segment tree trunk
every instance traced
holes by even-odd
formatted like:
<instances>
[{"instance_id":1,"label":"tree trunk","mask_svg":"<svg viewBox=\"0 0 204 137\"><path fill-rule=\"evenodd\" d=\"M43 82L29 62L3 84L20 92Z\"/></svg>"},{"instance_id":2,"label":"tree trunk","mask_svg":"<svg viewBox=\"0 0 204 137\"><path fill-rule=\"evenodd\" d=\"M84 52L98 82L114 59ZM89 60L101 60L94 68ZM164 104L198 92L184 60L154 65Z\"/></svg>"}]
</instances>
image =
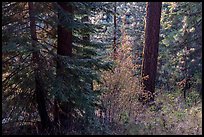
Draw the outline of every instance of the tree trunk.
<instances>
[{"instance_id":1,"label":"tree trunk","mask_svg":"<svg viewBox=\"0 0 204 137\"><path fill-rule=\"evenodd\" d=\"M49 126L50 126L50 120L48 114L46 110L46 106L45 97L44 91L42 83L40 76L41 64L39 64L40 59L39 56L39 51L34 51L32 55L32 60L34 64L35 82L36 86L35 90L36 100L38 108L38 110L41 120L42 127L45 128ZM36 29L35 18L34 11L35 13L33 2L28 2L29 9L30 23L30 29L31 33L32 45L35 49L36 46L37 38Z\"/></svg>"},{"instance_id":2,"label":"tree trunk","mask_svg":"<svg viewBox=\"0 0 204 137\"><path fill-rule=\"evenodd\" d=\"M70 56L71 58L72 54L72 30L70 29L71 30L65 29L62 25L58 25L58 41L57 54L65 56ZM66 5L66 3L60 2L58 2L58 3L65 12L73 13L72 8L72 6L70 5ZM60 19L62 15L61 14L60 12L58 15L59 19Z\"/></svg>"},{"instance_id":3,"label":"tree trunk","mask_svg":"<svg viewBox=\"0 0 204 137\"><path fill-rule=\"evenodd\" d=\"M145 43L143 51L142 73L142 83L144 87L144 90L151 92L152 96L150 99L150 100L154 100L155 85L155 82L157 70L157 60L158 54L159 38L160 26L160 22L161 12L162 2L148 2L147 5L146 9L147 11L146 16L145 35Z\"/></svg>"},{"instance_id":4,"label":"tree trunk","mask_svg":"<svg viewBox=\"0 0 204 137\"><path fill-rule=\"evenodd\" d=\"M187 60L188 54L186 53L190 51L189 50L188 43L184 43L186 44L182 46L186 47L184 49L185 51L183 56L184 60L184 67L183 65L184 69L183 68L184 77L185 81L184 86L182 90L183 90L184 98L185 103L186 101L186 93L188 88L188 84L190 81L190 77L188 75L188 67ZM185 42L186 42L188 38L187 29L187 25L185 25L184 28L184 34L183 38Z\"/></svg>"},{"instance_id":5,"label":"tree trunk","mask_svg":"<svg viewBox=\"0 0 204 137\"><path fill-rule=\"evenodd\" d=\"M57 123L58 127L61 123L64 126L70 125L71 119L71 110L72 106L70 102L62 102L56 97L55 96L54 105L54 119L55 123ZM64 28L60 23L58 26L58 42L57 53L58 55L67 56L72 56L72 30L70 29ZM66 12L73 13L72 7L71 5L67 5L67 3L59 2L58 1L59 6ZM60 66L58 62L57 64L57 77L61 77L63 74L60 73L63 72L63 66ZM60 22L63 17L61 16L63 16L61 12L59 12L58 17ZM66 113L66 118L64 114L64 113ZM63 114L61 113L62 110ZM65 122L68 121L67 123ZM61 111L59 111L60 109Z\"/></svg>"},{"instance_id":6,"label":"tree trunk","mask_svg":"<svg viewBox=\"0 0 204 137\"><path fill-rule=\"evenodd\" d=\"M116 3L115 1L114 10L114 42L113 46L114 54L113 52L114 56L114 59L116 59L117 52L116 49L116 45L117 47L116 42L116 26L117 28L116 23L116 11L117 13L116 8Z\"/></svg>"}]
</instances>

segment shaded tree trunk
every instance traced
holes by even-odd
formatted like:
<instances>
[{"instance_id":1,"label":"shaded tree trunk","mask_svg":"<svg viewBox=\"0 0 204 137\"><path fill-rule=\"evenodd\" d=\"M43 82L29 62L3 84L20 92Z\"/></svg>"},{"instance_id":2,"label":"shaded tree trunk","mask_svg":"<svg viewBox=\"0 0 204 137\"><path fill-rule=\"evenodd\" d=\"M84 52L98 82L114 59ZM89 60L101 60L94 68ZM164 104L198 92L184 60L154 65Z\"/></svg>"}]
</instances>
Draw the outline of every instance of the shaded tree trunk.
<instances>
[{"instance_id":1,"label":"shaded tree trunk","mask_svg":"<svg viewBox=\"0 0 204 137\"><path fill-rule=\"evenodd\" d=\"M55 96L54 105L54 122L58 124L58 127L61 123L64 126L70 125L71 119L71 110L72 106L71 102L62 102L56 97ZM60 23L58 26L58 42L57 53L58 55L67 56L72 56L72 30L70 29L64 28ZM72 6L62 2L58 2L59 6L66 12L73 13ZM63 72L63 66L61 66L58 62L57 64L57 77L61 77L63 74L60 73ZM61 22L63 17L61 16L63 16L61 12L58 13L59 22ZM65 115L66 113L66 117ZM61 113L62 112L64 113Z\"/></svg>"},{"instance_id":2,"label":"shaded tree trunk","mask_svg":"<svg viewBox=\"0 0 204 137\"><path fill-rule=\"evenodd\" d=\"M151 92L152 96L150 99L150 100L154 100L155 85L155 82L157 70L157 66L158 50L159 42L160 24L161 12L162 2L148 2L146 7L147 13L146 11L146 16L145 35L145 43L143 51L142 73L142 83L144 87L144 90L147 91Z\"/></svg>"},{"instance_id":3,"label":"shaded tree trunk","mask_svg":"<svg viewBox=\"0 0 204 137\"><path fill-rule=\"evenodd\" d=\"M50 120L47 112L46 107L45 97L43 84L40 76L41 64L39 64L40 59L39 56L39 51L34 51L32 55L32 60L34 64L35 82L36 85L35 90L36 100L38 108L38 110L41 120L42 127L45 128L49 126L50 126ZM28 2L29 9L30 25L30 30L32 42L32 46L35 48L36 47L37 37L36 31L35 16L35 11L33 2Z\"/></svg>"},{"instance_id":4,"label":"shaded tree trunk","mask_svg":"<svg viewBox=\"0 0 204 137\"><path fill-rule=\"evenodd\" d=\"M114 59L116 59L117 52L116 49L117 44L116 43L116 26L117 28L116 23L116 11L117 13L116 8L117 8L116 5L116 1L114 4L114 39L113 48L114 52L113 50L114 54L113 52L114 56Z\"/></svg>"},{"instance_id":5,"label":"shaded tree trunk","mask_svg":"<svg viewBox=\"0 0 204 137\"><path fill-rule=\"evenodd\" d=\"M57 54L65 56L70 56L71 58L72 54L72 31L70 28L69 30L64 28L63 26L59 24L58 27L58 41ZM65 12L68 12L72 14L73 13L72 6L70 5L66 5L66 3L60 2L58 2L58 3ZM58 16L60 20L62 17L60 16L62 16L60 12L59 12Z\"/></svg>"}]
</instances>

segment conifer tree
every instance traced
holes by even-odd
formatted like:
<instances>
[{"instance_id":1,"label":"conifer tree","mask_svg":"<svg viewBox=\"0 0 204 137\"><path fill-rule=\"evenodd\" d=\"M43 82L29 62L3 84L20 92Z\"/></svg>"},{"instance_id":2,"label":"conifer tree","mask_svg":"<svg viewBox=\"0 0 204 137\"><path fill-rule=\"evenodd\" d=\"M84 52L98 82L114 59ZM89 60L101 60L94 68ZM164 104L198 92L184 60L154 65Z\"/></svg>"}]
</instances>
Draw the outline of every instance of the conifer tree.
<instances>
[{"instance_id":1,"label":"conifer tree","mask_svg":"<svg viewBox=\"0 0 204 137\"><path fill-rule=\"evenodd\" d=\"M12 122L22 116L24 120L35 120L41 118L42 125L46 127L49 122L49 116L52 123L53 107L57 108L53 118L55 122L59 120L66 126L70 124L76 127L81 124L87 132L91 132L94 127L99 133L100 129L92 124L98 120L95 114L95 109L100 106L100 102L99 97L102 90L95 89L92 85L93 81L97 83L101 83L100 74L102 71L111 69L112 63L107 57L107 49L113 47L97 40L92 36L103 32L104 26L100 24L94 24L90 22L82 22L81 18L87 15L91 17L95 16L99 13L104 13L107 8L105 4L101 3L72 2L70 3L40 3L36 2L33 6L39 10L34 10L34 20L32 20L32 31L30 28L30 22L33 17L32 8L29 15L29 8L28 3L24 2L20 3L5 2L3 5L2 29L3 59L3 118L10 117ZM73 7L73 15L66 11L66 6L70 5ZM29 115L26 116L22 115L25 113ZM43 110L36 114L39 110ZM18 100L24 100L23 102ZM37 85L37 90L35 90Z\"/></svg>"},{"instance_id":2,"label":"conifer tree","mask_svg":"<svg viewBox=\"0 0 204 137\"><path fill-rule=\"evenodd\" d=\"M158 51L159 41L160 23L161 12L162 2L148 2L147 5L146 9L147 11L146 15L145 34L145 43L143 51L143 55L142 72L142 77L144 86L144 90L148 91L151 95L150 100L153 100L154 98L153 94L155 91L155 83L157 68L157 63Z\"/></svg>"},{"instance_id":3,"label":"conifer tree","mask_svg":"<svg viewBox=\"0 0 204 137\"><path fill-rule=\"evenodd\" d=\"M36 100L38 107L38 111L41 119L41 123L43 128L48 127L50 124L50 120L46 109L45 96L44 92L44 88L42 84L40 72L41 68L40 62L39 51L34 51L32 54L32 59L34 64L32 65L36 68L34 68L35 82L35 90ZM29 9L30 23L30 30L32 42L32 46L35 48L36 48L36 44L38 40L37 37L36 31L35 18L35 8L36 8L33 2L29 2L28 5Z\"/></svg>"}]
</instances>

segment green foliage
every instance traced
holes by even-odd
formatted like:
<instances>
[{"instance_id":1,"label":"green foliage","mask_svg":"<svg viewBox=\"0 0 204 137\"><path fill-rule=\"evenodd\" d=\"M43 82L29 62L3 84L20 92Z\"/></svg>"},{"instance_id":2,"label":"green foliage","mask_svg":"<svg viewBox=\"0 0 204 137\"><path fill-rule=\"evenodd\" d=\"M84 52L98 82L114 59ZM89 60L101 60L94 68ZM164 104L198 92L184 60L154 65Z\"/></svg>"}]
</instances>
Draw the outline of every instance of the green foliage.
<instances>
[{"instance_id":1,"label":"green foliage","mask_svg":"<svg viewBox=\"0 0 204 137\"><path fill-rule=\"evenodd\" d=\"M129 123L129 117L127 112L122 112L120 115L120 116L122 123L126 124L125 125Z\"/></svg>"},{"instance_id":2,"label":"green foliage","mask_svg":"<svg viewBox=\"0 0 204 137\"><path fill-rule=\"evenodd\" d=\"M159 55L157 82L156 99L153 105L149 107L138 102L138 94L141 89L140 78L140 72L142 57L142 50L144 43L145 8L146 6L145 2L128 2L116 3L117 11L117 23L116 32L118 58L114 60L114 64L111 60L114 27L113 22L113 8L114 2L66 2L63 4L71 4L74 10L73 16L63 10L57 3L47 2L34 2L35 12L35 18L37 33L36 47L33 48L30 31L30 18L29 18L27 2L2 2L2 84L3 88L2 97L2 125L4 134L52 134L47 132L40 133L36 129L37 125L35 125L40 119L37 111L37 107L35 95L35 69L38 65L33 62L33 53L37 51L39 54L39 58L38 62L40 65L39 77L45 94L47 111L52 121L53 119L53 97L57 97L62 102L70 102L73 104L71 113L73 117L74 128L70 126L70 130L64 128L54 134L70 134L126 134L130 135L141 134L202 134L202 109L201 105L202 83L202 24L202 2L163 2L161 23ZM72 43L73 53L72 57L57 55L57 25L61 25L66 29L72 29L73 39ZM182 87L177 84L185 78L190 75L191 85L186 91L186 99L184 101ZM112 120L103 123L96 113L96 109L100 109L104 109L102 118L107 120L105 114ZM58 62L62 69L58 72L55 70ZM84 22L82 18L87 16L91 20ZM90 39L82 39L89 34ZM63 14L58 20L58 13ZM31 129L37 132L30 132Z\"/></svg>"},{"instance_id":3,"label":"green foliage","mask_svg":"<svg viewBox=\"0 0 204 137\"><path fill-rule=\"evenodd\" d=\"M74 11L74 15L71 15L60 8L57 3L34 3L34 7L39 10L35 10L35 16L38 40L36 48L32 47L30 36L28 9L26 9L26 2L18 3L14 3L4 2L3 7L2 20L3 24L2 28L3 46L3 99L4 97L3 103L5 106L3 112L3 118L6 118L10 112L15 110L9 108L15 105L11 102L18 102L19 106L17 106L13 115L16 113L21 113L19 107L23 107L27 104L31 103L35 104L35 94L34 96L35 85L34 74L33 72L36 64L33 64L32 59L32 53L35 51L39 51L40 58L39 62L42 66L40 72L40 79L42 80L45 91L45 96L49 102L53 102L53 96L55 96L62 101L68 101L74 103L73 114L76 117L83 118L87 122L84 128L87 128L87 132L92 132L93 126L95 129L97 120L91 120L96 119L94 114L96 107L100 100L99 101L100 90L95 91L92 87L93 80L101 83L100 72L111 69L112 63L107 57L109 45L91 38L89 42L82 39L82 36L88 34L92 35L99 34L102 30L103 25L99 24L94 24L90 22L82 22L81 19L84 16L92 17L99 13L107 12L107 8L103 3L71 3L73 7L78 9ZM57 38L57 26L59 23L57 16L59 10L63 15L60 21L65 28L66 29L73 29L73 58L61 56L56 54ZM56 63L58 63L65 69L60 72L62 75L56 77ZM29 114L32 121L32 113L37 112L34 104L33 110ZM53 107L48 104L47 106L49 114L51 113L50 109ZM27 102L18 101L20 98ZM14 121L13 116L10 115L11 120ZM18 12L22 12L21 16ZM19 14L19 17L14 15ZM28 112L28 109L23 110ZM102 9L106 10L106 11L100 10Z\"/></svg>"},{"instance_id":4,"label":"green foliage","mask_svg":"<svg viewBox=\"0 0 204 137\"><path fill-rule=\"evenodd\" d=\"M159 65L158 73L159 71L158 80L158 86L164 85L168 91L173 91L176 87L176 82L180 82L180 81L188 76L192 77L193 81L201 78L195 77L196 73L201 73L202 69L201 64L202 64L201 57L201 50L202 45L201 38L202 34L201 29L202 16L201 12L202 10L201 3L191 2L163 2L163 9L161 21L161 25L162 27L160 35L161 39L160 44L159 55L158 60L159 58L158 67Z\"/></svg>"},{"instance_id":5,"label":"green foliage","mask_svg":"<svg viewBox=\"0 0 204 137\"><path fill-rule=\"evenodd\" d=\"M57 61L62 68L63 66L63 71L60 72L60 76L56 79L54 87L51 93L56 96L63 101L71 101L74 105L73 110L82 112L75 116L78 117L83 117L87 127L83 127L87 130L84 132L90 133L95 131L94 129L96 128L96 132L98 132L98 129L96 125L98 125L96 120L91 120L95 117L94 115L96 107L96 104L99 104L100 100L99 101L100 90L95 91L93 88L93 80L99 83L101 82L100 77L100 71L109 70L111 69L112 63L105 57L107 56L106 52L107 46L103 43L90 39L90 41L83 40L83 36L94 32L91 30L98 30L97 25L81 22L81 18L84 16L90 17L95 15L91 12L93 9L93 7L86 3L81 3L81 8L77 5L78 8L76 14L75 12L73 18L74 22L71 22L71 25L66 24L64 27L68 29L70 28L75 30L73 34L73 57L68 57L57 55ZM82 14L81 10L85 10L89 13ZM77 6L74 3L73 2L73 6ZM66 18L69 18L68 14ZM81 32L87 32L82 34ZM70 112L76 114L76 112ZM75 8L77 7L72 7Z\"/></svg>"}]
</instances>

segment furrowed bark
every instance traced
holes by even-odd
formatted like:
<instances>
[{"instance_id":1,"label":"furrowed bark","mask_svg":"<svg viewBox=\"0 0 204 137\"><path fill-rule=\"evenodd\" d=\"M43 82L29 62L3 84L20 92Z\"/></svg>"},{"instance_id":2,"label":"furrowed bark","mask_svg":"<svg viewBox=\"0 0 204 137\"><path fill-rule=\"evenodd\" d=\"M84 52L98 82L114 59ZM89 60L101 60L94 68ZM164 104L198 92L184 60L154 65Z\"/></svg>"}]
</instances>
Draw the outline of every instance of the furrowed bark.
<instances>
[{"instance_id":1,"label":"furrowed bark","mask_svg":"<svg viewBox=\"0 0 204 137\"><path fill-rule=\"evenodd\" d=\"M152 97L151 100L154 100L154 96L153 94L155 91L155 82L157 70L157 60L158 54L159 38L160 26L160 22L161 12L162 2L148 2L147 5L146 9L147 11L146 15L145 36L145 43L143 51L142 73L142 81L144 88L144 90L149 91L152 93Z\"/></svg>"}]
</instances>

